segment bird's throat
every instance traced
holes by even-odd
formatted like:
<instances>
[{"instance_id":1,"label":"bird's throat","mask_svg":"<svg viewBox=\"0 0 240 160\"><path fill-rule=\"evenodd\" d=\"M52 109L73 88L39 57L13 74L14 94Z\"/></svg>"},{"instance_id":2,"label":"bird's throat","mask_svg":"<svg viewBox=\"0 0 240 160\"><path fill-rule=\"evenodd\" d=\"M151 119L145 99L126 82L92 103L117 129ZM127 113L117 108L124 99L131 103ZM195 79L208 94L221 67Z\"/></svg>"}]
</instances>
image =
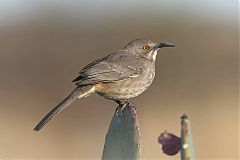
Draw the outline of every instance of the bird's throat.
<instances>
[{"instance_id":1,"label":"bird's throat","mask_svg":"<svg viewBox=\"0 0 240 160\"><path fill-rule=\"evenodd\" d=\"M155 51L151 51L151 54L152 60L156 61L154 60L156 60L157 52L159 50L153 50Z\"/></svg>"}]
</instances>

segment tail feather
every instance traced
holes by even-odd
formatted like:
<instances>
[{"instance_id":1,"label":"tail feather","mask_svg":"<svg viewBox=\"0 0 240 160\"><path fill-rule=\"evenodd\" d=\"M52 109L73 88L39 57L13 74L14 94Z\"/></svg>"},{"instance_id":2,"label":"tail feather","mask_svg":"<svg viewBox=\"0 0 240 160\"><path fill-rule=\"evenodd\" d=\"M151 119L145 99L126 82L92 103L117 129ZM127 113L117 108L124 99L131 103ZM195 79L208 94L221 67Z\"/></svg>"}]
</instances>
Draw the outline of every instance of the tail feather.
<instances>
[{"instance_id":1,"label":"tail feather","mask_svg":"<svg viewBox=\"0 0 240 160\"><path fill-rule=\"evenodd\" d=\"M85 87L78 87L73 90L70 94L69 96L68 96L61 102L50 111L36 126L33 130L36 131L38 131L49 121L60 112L67 107L77 99L83 97L87 96L95 91L95 87L91 86L87 86Z\"/></svg>"}]
</instances>

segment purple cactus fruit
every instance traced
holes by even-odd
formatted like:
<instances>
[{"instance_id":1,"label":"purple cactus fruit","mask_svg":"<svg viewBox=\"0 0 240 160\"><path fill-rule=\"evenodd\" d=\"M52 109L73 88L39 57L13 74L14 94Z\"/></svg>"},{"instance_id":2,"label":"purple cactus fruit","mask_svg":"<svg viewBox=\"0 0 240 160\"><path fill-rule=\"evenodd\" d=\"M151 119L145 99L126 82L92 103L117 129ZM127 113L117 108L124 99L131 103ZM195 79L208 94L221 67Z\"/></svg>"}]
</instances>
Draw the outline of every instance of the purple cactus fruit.
<instances>
[{"instance_id":1,"label":"purple cactus fruit","mask_svg":"<svg viewBox=\"0 0 240 160\"><path fill-rule=\"evenodd\" d=\"M162 146L162 150L165 154L170 155L170 156L175 155L179 152L180 148L181 139L175 135L171 133L168 133L166 130L163 134L162 132L158 139L158 141Z\"/></svg>"}]
</instances>

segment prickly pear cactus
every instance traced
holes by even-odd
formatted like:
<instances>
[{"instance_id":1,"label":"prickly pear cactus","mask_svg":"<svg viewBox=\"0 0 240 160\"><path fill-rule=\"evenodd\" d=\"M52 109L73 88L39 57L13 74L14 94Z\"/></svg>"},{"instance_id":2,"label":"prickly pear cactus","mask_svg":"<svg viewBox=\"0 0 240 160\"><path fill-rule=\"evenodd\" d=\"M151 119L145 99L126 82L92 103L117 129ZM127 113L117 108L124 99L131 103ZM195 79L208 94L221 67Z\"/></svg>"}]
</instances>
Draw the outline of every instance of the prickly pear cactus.
<instances>
[{"instance_id":1,"label":"prickly pear cactus","mask_svg":"<svg viewBox=\"0 0 240 160\"><path fill-rule=\"evenodd\" d=\"M119 110L113 115L108 132L105 139L105 143L102 158L102 160L140 160L140 140L139 125L136 113L136 110L133 105L127 104L127 105L123 110Z\"/></svg>"},{"instance_id":2,"label":"prickly pear cactus","mask_svg":"<svg viewBox=\"0 0 240 160\"><path fill-rule=\"evenodd\" d=\"M180 146L181 158L183 160L194 160L195 158L194 153L194 149L192 141L192 135L190 125L190 121L188 119L186 114L183 114L181 117L181 148Z\"/></svg>"}]
</instances>

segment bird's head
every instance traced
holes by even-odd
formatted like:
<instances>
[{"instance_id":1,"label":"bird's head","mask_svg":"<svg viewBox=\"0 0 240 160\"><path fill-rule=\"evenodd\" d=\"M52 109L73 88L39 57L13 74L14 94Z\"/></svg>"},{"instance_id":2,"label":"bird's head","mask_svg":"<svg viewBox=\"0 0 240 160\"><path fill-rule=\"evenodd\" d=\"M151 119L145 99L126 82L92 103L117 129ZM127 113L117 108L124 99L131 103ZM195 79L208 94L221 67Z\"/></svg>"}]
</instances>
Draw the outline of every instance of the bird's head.
<instances>
[{"instance_id":1,"label":"bird's head","mask_svg":"<svg viewBox=\"0 0 240 160\"><path fill-rule=\"evenodd\" d=\"M144 38L139 38L141 39L137 39L133 40L125 46L125 50L126 49L130 50L136 53L140 56L149 60L155 61L157 53L158 50L165 47L174 47L174 45L170 43L160 42L162 43L156 43Z\"/></svg>"}]
</instances>

